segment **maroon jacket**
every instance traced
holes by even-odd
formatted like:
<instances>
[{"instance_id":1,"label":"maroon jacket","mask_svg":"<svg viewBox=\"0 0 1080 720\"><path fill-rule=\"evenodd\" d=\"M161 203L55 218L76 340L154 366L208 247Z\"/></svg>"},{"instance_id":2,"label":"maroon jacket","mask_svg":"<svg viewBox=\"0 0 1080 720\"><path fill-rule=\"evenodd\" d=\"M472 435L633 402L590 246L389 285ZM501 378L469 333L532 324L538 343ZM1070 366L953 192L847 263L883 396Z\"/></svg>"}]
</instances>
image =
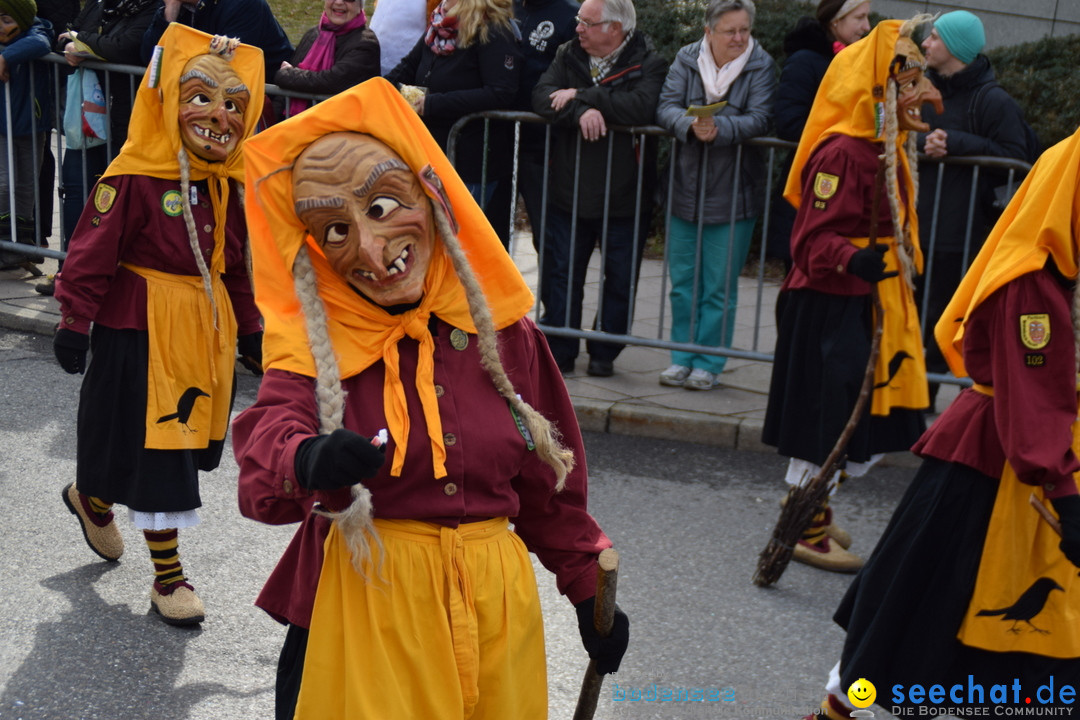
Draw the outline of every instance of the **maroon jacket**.
<instances>
[{"instance_id":1,"label":"maroon jacket","mask_svg":"<svg viewBox=\"0 0 1080 720\"><path fill-rule=\"evenodd\" d=\"M992 477L1000 477L1006 458L1022 482L1033 485L1041 484L1049 499L1078 493L1073 475L1080 465L1072 450L1072 425L1077 413L1074 335L1070 313L1071 295L1048 269L1021 276L995 292L973 312L966 326L963 350L964 362L971 379L994 390L992 396L966 388L911 449L920 455L964 464ZM1045 348L1033 349L1024 346L1020 331L1022 314L1048 314L1049 340Z\"/></svg>"},{"instance_id":2,"label":"maroon jacket","mask_svg":"<svg viewBox=\"0 0 1080 720\"><path fill-rule=\"evenodd\" d=\"M557 426L564 443L575 452L577 464L560 493L554 492L554 472L529 449L505 399L499 396L480 361L477 338L471 334L466 348L456 350L450 341L451 326L433 318L434 379L446 449L446 477L434 478L430 446L415 384L418 344L408 336L399 342L400 368L411 419L407 453L401 478L389 474L395 443L392 437L385 451L388 459L376 477L362 481L371 492L376 518L413 519L454 527L472 521L508 515L527 546L555 576L560 590L574 604L595 594L596 555L611 544L587 510L587 479L582 442L574 410L542 333L527 317L497 334L505 371L523 398ZM272 368L264 376L256 403L236 418L232 430L234 450L240 468L239 503L243 515L269 524L302 523L256 602L277 620L308 627L322 563L328 520L310 512L315 501L338 510L350 501L349 489L310 493L295 479L294 462L297 446L319 432L313 379ZM387 425L382 402L384 365L380 360L362 373L342 381L347 395L343 426L369 438Z\"/></svg>"}]
</instances>

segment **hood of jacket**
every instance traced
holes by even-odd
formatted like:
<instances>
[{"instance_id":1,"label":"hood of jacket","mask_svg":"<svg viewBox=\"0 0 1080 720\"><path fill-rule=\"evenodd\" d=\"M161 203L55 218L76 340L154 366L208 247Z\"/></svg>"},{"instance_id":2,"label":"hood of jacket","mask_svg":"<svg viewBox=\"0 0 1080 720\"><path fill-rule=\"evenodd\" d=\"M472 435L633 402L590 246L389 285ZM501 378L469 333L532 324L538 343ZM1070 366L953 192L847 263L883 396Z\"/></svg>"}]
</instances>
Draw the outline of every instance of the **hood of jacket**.
<instances>
[{"instance_id":1,"label":"hood of jacket","mask_svg":"<svg viewBox=\"0 0 1080 720\"><path fill-rule=\"evenodd\" d=\"M819 54L831 61L834 54L832 42L820 24L815 18L808 16L803 16L798 22L795 28L785 36L783 44L784 54L789 57L800 50L809 50Z\"/></svg>"}]
</instances>

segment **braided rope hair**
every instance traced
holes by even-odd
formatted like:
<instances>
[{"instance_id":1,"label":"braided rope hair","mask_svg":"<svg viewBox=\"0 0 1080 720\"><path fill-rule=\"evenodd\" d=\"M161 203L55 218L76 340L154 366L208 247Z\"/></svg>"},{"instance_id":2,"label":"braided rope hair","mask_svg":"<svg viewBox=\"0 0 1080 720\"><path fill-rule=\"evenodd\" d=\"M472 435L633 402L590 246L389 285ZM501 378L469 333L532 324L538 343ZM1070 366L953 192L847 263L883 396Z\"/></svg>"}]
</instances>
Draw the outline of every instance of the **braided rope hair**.
<instances>
[{"instance_id":1,"label":"braided rope hair","mask_svg":"<svg viewBox=\"0 0 1080 720\"><path fill-rule=\"evenodd\" d=\"M218 312L211 281L210 273L202 254L190 200L190 159L187 151L182 145L177 156L180 169L181 203L183 216L191 249L203 281L204 290L210 302L215 330L219 329L218 322Z\"/></svg>"},{"instance_id":2,"label":"braided rope hair","mask_svg":"<svg viewBox=\"0 0 1080 720\"><path fill-rule=\"evenodd\" d=\"M901 221L900 193L896 144L899 132L899 121L897 113L898 97L898 85L890 79L887 83L884 114L885 128L885 146L886 170L885 177L899 265L901 271L900 275L910 289L914 289L916 271L914 259L915 250L908 233L908 229ZM909 131L905 146L909 170L912 179L914 200L918 197L918 187L917 136ZM899 37L911 37L917 27L931 20L934 16L923 13L916 15L902 24L899 31Z\"/></svg>"},{"instance_id":3,"label":"braided rope hair","mask_svg":"<svg viewBox=\"0 0 1080 720\"><path fill-rule=\"evenodd\" d=\"M321 434L326 435L342 427L346 393L342 387L339 367L329 333L326 310L317 289L317 278L305 243L298 252L293 267L295 289L304 312L309 344L315 364L316 374L315 391ZM374 525L371 493L361 482L351 486L352 502L344 510L337 512L317 508L312 511L325 516L337 523L349 550L354 569L363 577L367 577L363 565L372 556L370 536L379 550L381 575L382 543Z\"/></svg>"}]
</instances>

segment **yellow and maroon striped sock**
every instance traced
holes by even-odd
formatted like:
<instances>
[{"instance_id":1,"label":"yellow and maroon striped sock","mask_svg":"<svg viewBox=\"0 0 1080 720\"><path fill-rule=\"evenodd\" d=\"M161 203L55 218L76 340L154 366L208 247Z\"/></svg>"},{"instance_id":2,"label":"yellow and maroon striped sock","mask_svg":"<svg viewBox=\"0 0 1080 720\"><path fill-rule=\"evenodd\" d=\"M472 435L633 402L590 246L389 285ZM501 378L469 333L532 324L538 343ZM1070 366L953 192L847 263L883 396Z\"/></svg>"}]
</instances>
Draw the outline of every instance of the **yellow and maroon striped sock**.
<instances>
[{"instance_id":1,"label":"yellow and maroon striped sock","mask_svg":"<svg viewBox=\"0 0 1080 720\"><path fill-rule=\"evenodd\" d=\"M143 534L149 548L154 567L155 579L162 587L167 589L172 585L185 580L182 566L179 558L178 545L178 529L169 529L161 531L144 530Z\"/></svg>"}]
</instances>

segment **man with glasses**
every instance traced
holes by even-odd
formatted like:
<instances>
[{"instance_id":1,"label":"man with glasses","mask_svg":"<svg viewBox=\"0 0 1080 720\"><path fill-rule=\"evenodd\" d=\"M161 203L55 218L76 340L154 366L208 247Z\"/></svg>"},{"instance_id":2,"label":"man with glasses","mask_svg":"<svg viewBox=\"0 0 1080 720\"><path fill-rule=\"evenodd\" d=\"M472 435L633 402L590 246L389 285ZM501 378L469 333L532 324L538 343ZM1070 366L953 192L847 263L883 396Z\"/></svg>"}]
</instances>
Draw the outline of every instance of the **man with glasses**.
<instances>
[{"instance_id":1,"label":"man with glasses","mask_svg":"<svg viewBox=\"0 0 1080 720\"><path fill-rule=\"evenodd\" d=\"M634 286L651 214L649 200L655 179L656 145L642 137L620 132L608 138L609 127L653 124L659 93L667 73L667 64L653 49L645 34L635 31L636 15L632 0L584 0L577 14L576 38L562 45L532 93L533 109L555 125L551 163L551 205L541 252L541 297L544 307L542 326L578 328L581 323L581 305L587 265L598 240L603 258L603 281L594 329L620 335L629 332ZM624 345L590 340L588 375L605 377L614 374L613 363ZM573 373L579 343L576 338L549 336L549 344L562 373Z\"/></svg>"}]
</instances>

